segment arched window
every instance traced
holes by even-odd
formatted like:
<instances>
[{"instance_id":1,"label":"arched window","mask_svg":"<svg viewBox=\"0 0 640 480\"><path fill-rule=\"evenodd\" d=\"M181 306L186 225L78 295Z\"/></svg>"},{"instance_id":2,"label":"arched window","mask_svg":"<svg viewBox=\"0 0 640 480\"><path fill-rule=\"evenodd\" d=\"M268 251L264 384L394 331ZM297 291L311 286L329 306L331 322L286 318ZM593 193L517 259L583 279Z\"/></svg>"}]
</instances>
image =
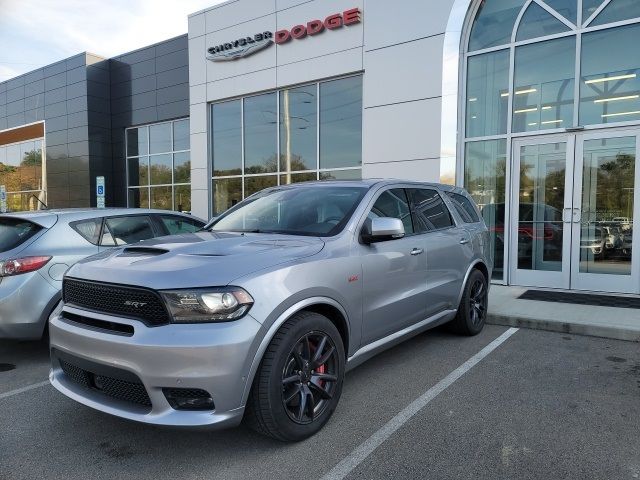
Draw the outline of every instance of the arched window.
<instances>
[{"instance_id":1,"label":"arched window","mask_svg":"<svg viewBox=\"0 0 640 480\"><path fill-rule=\"evenodd\" d=\"M463 165L459 179L479 203L493 236L495 255L494 278L501 278L505 243L504 220L506 193L505 185L512 137L564 131L572 128L640 123L640 51L636 48L640 35L640 0L482 0L476 4L472 22L467 29L468 37L464 50L464 103L460 120L463 146Z\"/></svg>"}]
</instances>

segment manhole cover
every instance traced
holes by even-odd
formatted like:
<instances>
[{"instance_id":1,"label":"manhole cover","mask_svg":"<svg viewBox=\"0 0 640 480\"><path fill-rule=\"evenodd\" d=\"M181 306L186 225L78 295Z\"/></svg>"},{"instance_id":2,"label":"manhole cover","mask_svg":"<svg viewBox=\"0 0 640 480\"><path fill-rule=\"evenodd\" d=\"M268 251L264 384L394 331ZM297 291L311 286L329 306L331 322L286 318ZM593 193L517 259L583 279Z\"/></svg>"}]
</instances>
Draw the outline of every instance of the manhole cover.
<instances>
[{"instance_id":1,"label":"manhole cover","mask_svg":"<svg viewBox=\"0 0 640 480\"><path fill-rule=\"evenodd\" d=\"M7 363L0 363L0 372L4 372L12 370L16 368L15 365Z\"/></svg>"}]
</instances>

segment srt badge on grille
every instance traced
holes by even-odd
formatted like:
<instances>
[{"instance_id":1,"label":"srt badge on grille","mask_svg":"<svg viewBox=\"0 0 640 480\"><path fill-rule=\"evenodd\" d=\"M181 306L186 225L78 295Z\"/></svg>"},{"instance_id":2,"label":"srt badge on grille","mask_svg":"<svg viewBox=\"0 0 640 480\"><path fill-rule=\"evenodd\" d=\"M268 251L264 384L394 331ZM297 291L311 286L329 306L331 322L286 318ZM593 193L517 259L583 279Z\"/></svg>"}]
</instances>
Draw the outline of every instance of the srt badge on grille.
<instances>
[{"instance_id":1,"label":"srt badge on grille","mask_svg":"<svg viewBox=\"0 0 640 480\"><path fill-rule=\"evenodd\" d=\"M136 308L136 309L143 306L147 304L147 302L140 302L128 300L127 299L124 303L124 305L128 306L132 306Z\"/></svg>"}]
</instances>

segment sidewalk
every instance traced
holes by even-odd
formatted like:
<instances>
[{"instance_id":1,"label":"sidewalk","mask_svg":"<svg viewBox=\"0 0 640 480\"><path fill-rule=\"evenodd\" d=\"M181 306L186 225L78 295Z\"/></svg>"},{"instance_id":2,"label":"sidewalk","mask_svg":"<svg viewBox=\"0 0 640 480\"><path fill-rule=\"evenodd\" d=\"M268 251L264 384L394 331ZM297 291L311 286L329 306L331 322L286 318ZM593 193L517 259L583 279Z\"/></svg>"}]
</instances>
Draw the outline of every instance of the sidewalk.
<instances>
[{"instance_id":1,"label":"sidewalk","mask_svg":"<svg viewBox=\"0 0 640 480\"><path fill-rule=\"evenodd\" d=\"M592 336L640 342L640 309L606 307L541 301L523 300L517 298L529 288L509 286L491 285L489 297L489 310L487 323L491 324L511 326L552 331L557 332Z\"/></svg>"}]
</instances>

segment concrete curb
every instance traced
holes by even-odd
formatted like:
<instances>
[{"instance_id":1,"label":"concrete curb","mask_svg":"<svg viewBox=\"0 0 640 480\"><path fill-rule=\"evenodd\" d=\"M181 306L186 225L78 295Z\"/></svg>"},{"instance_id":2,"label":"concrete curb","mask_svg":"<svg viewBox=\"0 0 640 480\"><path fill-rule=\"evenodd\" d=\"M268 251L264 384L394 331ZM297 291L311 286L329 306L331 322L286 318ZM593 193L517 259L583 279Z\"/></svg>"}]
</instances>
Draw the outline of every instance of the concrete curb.
<instances>
[{"instance_id":1,"label":"concrete curb","mask_svg":"<svg viewBox=\"0 0 640 480\"><path fill-rule=\"evenodd\" d=\"M636 329L621 327L614 327L597 325L593 325L577 322L566 322L540 319L528 317L516 316L497 314L489 312L486 323L490 324L533 329L562 333L597 337L613 339L636 342L640 342L640 328Z\"/></svg>"}]
</instances>

